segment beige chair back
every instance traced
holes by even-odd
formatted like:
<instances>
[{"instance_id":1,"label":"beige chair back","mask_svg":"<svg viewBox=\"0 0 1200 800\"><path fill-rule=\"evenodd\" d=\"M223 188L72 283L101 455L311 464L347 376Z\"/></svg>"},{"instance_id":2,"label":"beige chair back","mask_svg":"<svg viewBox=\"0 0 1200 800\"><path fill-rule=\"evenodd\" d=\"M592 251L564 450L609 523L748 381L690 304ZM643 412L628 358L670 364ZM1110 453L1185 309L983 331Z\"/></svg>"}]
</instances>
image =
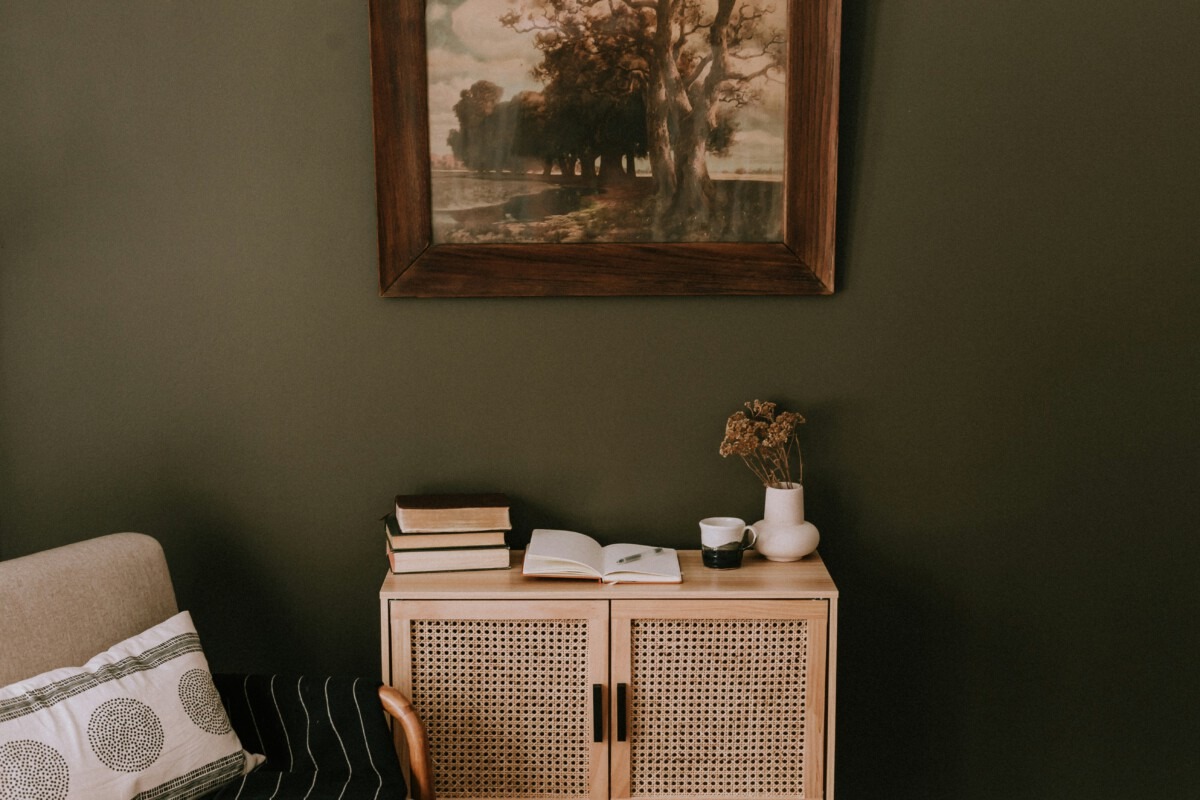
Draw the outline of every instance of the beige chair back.
<instances>
[{"instance_id":1,"label":"beige chair back","mask_svg":"<svg viewBox=\"0 0 1200 800\"><path fill-rule=\"evenodd\" d=\"M163 550L155 539L140 533L116 533L0 562L0 687L63 666L78 666L105 649L160 622L177 613L176 600Z\"/></svg>"}]
</instances>

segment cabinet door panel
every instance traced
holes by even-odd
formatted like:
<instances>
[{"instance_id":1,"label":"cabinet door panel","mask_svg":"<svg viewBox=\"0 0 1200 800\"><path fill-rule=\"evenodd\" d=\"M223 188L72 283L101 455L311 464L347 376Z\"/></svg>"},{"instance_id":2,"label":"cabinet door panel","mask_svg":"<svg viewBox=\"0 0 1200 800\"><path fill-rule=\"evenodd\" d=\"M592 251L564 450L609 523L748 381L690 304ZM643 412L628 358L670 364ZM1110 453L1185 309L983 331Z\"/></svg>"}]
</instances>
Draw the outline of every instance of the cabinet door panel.
<instances>
[{"instance_id":1,"label":"cabinet door panel","mask_svg":"<svg viewBox=\"0 0 1200 800\"><path fill-rule=\"evenodd\" d=\"M612 746L612 797L617 798L820 798L824 792L827 601L706 601L667 604L615 600L612 605L613 687L626 683L627 738Z\"/></svg>"},{"instance_id":2,"label":"cabinet door panel","mask_svg":"<svg viewBox=\"0 0 1200 800\"><path fill-rule=\"evenodd\" d=\"M439 798L608 798L606 741L595 742L594 688L597 684L606 699L608 648L608 603L601 601L555 602L393 601L390 612L393 648L392 674L396 685L409 693L427 728L433 765L435 790Z\"/></svg>"}]
</instances>

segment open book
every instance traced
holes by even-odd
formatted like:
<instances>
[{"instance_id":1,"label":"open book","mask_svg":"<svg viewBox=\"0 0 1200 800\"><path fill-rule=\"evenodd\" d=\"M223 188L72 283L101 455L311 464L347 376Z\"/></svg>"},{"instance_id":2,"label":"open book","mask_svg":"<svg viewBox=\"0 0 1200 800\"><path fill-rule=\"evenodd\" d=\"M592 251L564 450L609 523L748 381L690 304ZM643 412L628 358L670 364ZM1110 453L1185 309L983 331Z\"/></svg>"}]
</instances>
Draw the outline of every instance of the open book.
<instances>
[{"instance_id":1,"label":"open book","mask_svg":"<svg viewBox=\"0 0 1200 800\"><path fill-rule=\"evenodd\" d=\"M682 581L677 552L673 549L634 544L614 544L602 547L596 540L584 534L562 530L537 529L532 532L531 540L525 552L523 573L528 576L597 579L607 583L633 582L678 583Z\"/></svg>"}]
</instances>

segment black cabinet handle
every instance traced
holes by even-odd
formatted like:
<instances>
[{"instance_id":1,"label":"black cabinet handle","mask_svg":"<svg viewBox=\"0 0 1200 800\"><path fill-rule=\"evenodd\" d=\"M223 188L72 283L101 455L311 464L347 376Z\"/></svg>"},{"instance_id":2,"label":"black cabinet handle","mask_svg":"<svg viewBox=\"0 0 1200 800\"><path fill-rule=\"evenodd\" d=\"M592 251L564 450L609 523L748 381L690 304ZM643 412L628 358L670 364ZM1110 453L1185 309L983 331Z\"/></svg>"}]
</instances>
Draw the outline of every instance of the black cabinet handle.
<instances>
[{"instance_id":1,"label":"black cabinet handle","mask_svg":"<svg viewBox=\"0 0 1200 800\"><path fill-rule=\"evenodd\" d=\"M592 691L593 737L594 742L603 742L603 711L602 684L593 684Z\"/></svg>"},{"instance_id":2,"label":"black cabinet handle","mask_svg":"<svg viewBox=\"0 0 1200 800\"><path fill-rule=\"evenodd\" d=\"M628 685L620 682L617 686L617 740L622 742L627 740L627 719Z\"/></svg>"}]
</instances>

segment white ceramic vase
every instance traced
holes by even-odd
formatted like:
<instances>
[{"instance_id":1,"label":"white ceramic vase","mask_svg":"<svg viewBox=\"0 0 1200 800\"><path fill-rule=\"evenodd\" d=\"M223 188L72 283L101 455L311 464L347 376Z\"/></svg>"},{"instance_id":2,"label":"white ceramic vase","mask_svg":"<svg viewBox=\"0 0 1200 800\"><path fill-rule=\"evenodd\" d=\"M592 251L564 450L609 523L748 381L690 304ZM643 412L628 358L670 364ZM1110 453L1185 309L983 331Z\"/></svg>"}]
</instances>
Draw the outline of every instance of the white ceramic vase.
<instances>
[{"instance_id":1,"label":"white ceramic vase","mask_svg":"<svg viewBox=\"0 0 1200 800\"><path fill-rule=\"evenodd\" d=\"M754 548L768 560L785 562L798 560L816 550L819 542L819 532L813 524L805 520L803 486L799 484L783 484L765 487L764 518L753 525L758 537Z\"/></svg>"}]
</instances>

